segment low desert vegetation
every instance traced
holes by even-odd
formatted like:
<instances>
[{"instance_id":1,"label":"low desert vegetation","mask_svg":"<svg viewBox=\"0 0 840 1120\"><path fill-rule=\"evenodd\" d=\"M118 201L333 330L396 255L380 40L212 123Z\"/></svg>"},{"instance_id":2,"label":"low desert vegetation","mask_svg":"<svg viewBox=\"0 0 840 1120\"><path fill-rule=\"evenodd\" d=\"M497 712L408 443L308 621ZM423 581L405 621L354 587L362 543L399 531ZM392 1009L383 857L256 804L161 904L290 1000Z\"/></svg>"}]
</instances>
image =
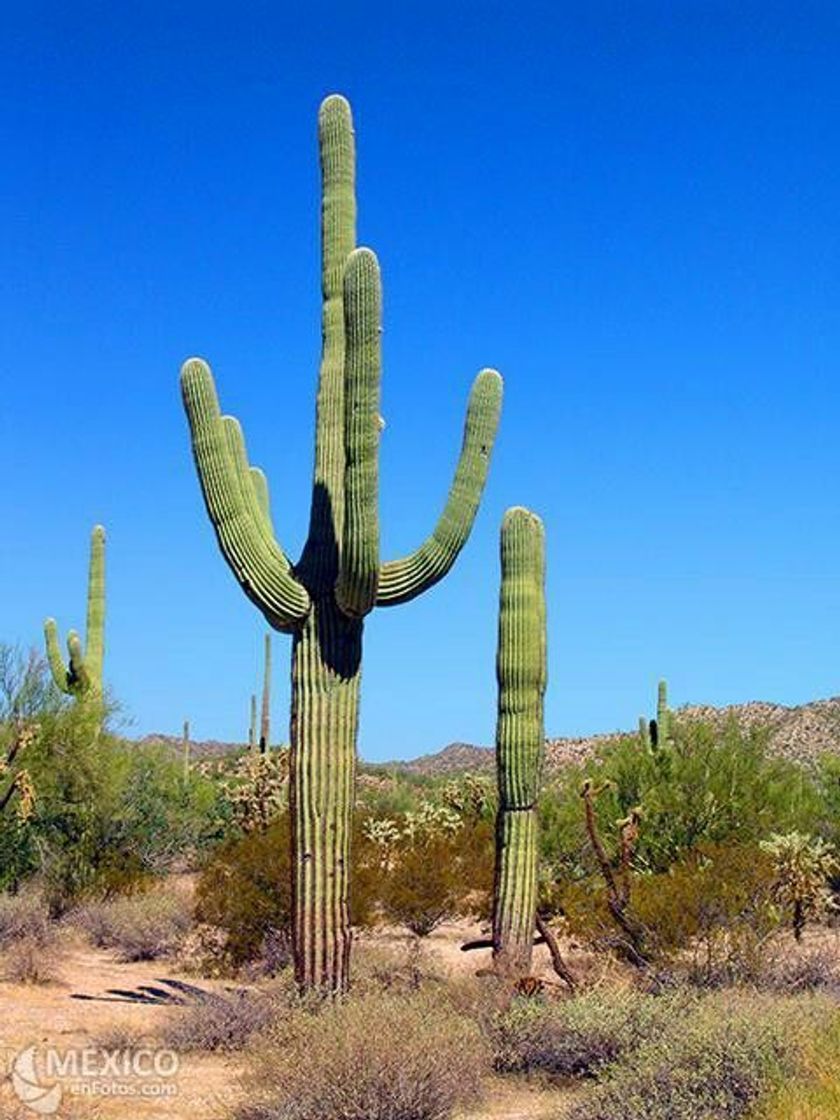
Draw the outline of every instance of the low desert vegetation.
<instances>
[{"instance_id":1,"label":"low desert vegetation","mask_svg":"<svg viewBox=\"0 0 840 1120\"><path fill-rule=\"evenodd\" d=\"M840 772L833 758L803 766L771 756L762 730L674 718L658 752L628 735L586 762L551 773L541 796L539 909L575 979L574 989L549 972L521 989L497 976L450 975L434 956L436 940L451 921L467 922L486 945L493 900L496 791L492 781L476 776L429 778L372 769L362 773L353 819L351 918L355 940L352 993L338 1002L299 997L291 971L291 882L288 762L282 750L261 758L240 755L184 767L175 752L129 745L103 726L93 738L82 710L52 693L36 658L17 661L31 732L16 765L25 763L33 796L25 811L0 814L3 892L0 896L0 974L9 983L44 983L60 977L61 957L79 936L121 962L156 961L193 972L197 989L148 1028L111 1026L97 1037L103 1048L124 1049L153 1040L186 1054L238 1054L251 1072L237 1118L422 1120L481 1114L479 1100L495 1079L536 1082L568 1104L572 1120L738 1120L799 1120L833 1114L840 981L840 930L835 929ZM644 957L635 961L611 902L618 889L627 916L644 932ZM593 819L588 825L581 788L589 783ZM8 703L0 737L15 734Z\"/></svg>"}]
</instances>

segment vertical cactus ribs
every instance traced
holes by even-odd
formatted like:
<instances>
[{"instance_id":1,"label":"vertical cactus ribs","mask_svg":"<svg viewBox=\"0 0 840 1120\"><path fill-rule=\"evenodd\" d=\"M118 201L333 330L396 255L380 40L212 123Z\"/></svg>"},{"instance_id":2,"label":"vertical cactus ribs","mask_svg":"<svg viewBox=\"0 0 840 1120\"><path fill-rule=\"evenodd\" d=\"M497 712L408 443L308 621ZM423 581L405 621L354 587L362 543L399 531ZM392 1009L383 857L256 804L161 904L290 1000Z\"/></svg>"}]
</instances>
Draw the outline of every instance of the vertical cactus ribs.
<instances>
[{"instance_id":1,"label":"vertical cactus ribs","mask_svg":"<svg viewBox=\"0 0 840 1120\"><path fill-rule=\"evenodd\" d=\"M347 988L350 938L348 912L349 818L353 797L363 619L376 606L391 606L415 598L447 575L469 534L485 482L501 404L501 378L494 370L483 370L473 382L460 457L445 508L430 536L412 554L394 561L380 561L378 511L379 398L381 363L381 290L378 260L370 249L356 248L355 149L350 106L336 94L325 99L318 114L322 191L322 352L317 393L314 473L308 536L299 562L293 568L274 534L265 475L249 464L239 422L221 414L210 368L196 357L182 366L181 385L203 497L223 555L243 590L274 629L293 634L290 788L293 858L293 950L299 986L339 992Z\"/></svg>"},{"instance_id":2,"label":"vertical cactus ribs","mask_svg":"<svg viewBox=\"0 0 840 1120\"><path fill-rule=\"evenodd\" d=\"M545 746L543 707L546 684L546 633L544 531L540 519L524 508L514 508L505 513L501 534L501 582L497 657L498 705L496 752L499 803L496 832L496 862L493 923L493 954L496 971L525 975L529 972L536 920L538 841L537 806Z\"/></svg>"}]
</instances>

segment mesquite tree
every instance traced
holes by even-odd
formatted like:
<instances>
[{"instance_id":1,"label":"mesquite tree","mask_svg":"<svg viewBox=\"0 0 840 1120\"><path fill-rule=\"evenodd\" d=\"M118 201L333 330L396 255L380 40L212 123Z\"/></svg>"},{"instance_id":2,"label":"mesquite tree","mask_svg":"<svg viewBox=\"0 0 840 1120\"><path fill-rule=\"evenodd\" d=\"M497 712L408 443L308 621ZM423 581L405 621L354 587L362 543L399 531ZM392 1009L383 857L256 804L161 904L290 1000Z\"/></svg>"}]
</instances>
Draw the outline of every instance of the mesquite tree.
<instances>
[{"instance_id":1,"label":"mesquite tree","mask_svg":"<svg viewBox=\"0 0 840 1120\"><path fill-rule=\"evenodd\" d=\"M497 657L498 705L496 740L496 764L499 800L496 828L496 862L493 919L493 958L496 971L522 976L530 971L537 907L538 839L537 805L545 748L544 721L544 697L546 686L546 632L544 532L541 520L527 509L517 507L506 511L501 528L501 581Z\"/></svg>"},{"instance_id":2,"label":"mesquite tree","mask_svg":"<svg viewBox=\"0 0 840 1120\"><path fill-rule=\"evenodd\" d=\"M319 124L322 188L322 352L317 397L314 477L308 537L299 562L291 564L272 527L265 476L249 465L241 428L234 418L221 415L211 371L201 359L188 359L181 372L182 393L191 429L193 452L206 504L222 553L244 591L274 629L293 635L290 801L292 819L293 943L296 978L300 986L340 992L348 986L350 941L348 906L349 851L354 790L363 620L375 606L391 606L414 599L446 575L469 535L487 474L501 404L501 377L493 370L482 370L474 383L468 407L462 449L446 505L431 535L411 555L383 563L379 556L378 477L381 304L379 265L372 250L355 247L355 151L350 105L340 96L329 96L320 107Z\"/></svg>"}]
</instances>

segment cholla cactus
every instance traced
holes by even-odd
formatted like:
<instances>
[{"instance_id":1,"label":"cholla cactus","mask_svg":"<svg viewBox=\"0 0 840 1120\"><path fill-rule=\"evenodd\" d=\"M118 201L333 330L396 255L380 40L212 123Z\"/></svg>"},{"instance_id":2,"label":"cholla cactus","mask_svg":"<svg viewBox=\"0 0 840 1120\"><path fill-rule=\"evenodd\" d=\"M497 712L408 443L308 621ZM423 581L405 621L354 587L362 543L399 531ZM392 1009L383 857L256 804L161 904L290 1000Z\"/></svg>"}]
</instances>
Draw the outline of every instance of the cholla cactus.
<instances>
[{"instance_id":1,"label":"cholla cactus","mask_svg":"<svg viewBox=\"0 0 840 1120\"><path fill-rule=\"evenodd\" d=\"M796 940L800 940L808 919L817 919L836 909L834 898L828 886L828 879L838 871L838 859L832 847L819 838L794 831L786 834L775 834L760 844L761 849L771 857L774 867L773 895L776 902L789 917Z\"/></svg>"},{"instance_id":2,"label":"cholla cactus","mask_svg":"<svg viewBox=\"0 0 840 1120\"><path fill-rule=\"evenodd\" d=\"M449 780L442 788L439 795L441 803L463 817L481 817L494 802L489 780L472 773L467 773L460 777Z\"/></svg>"},{"instance_id":3,"label":"cholla cactus","mask_svg":"<svg viewBox=\"0 0 840 1120\"><path fill-rule=\"evenodd\" d=\"M37 737L40 728L35 724L29 723L17 718L14 722L12 740L4 754L0 756L0 780L6 784L0 796L0 813L4 812L15 796L17 796L17 815L19 820L24 822L30 818L34 809L35 797L35 790L29 771L19 766L19 759L31 746Z\"/></svg>"},{"instance_id":4,"label":"cholla cactus","mask_svg":"<svg viewBox=\"0 0 840 1120\"><path fill-rule=\"evenodd\" d=\"M348 888L363 624L373 607L404 604L428 590L449 572L470 533L487 474L501 403L501 378L495 370L484 369L475 380L469 402L460 459L443 513L427 540L405 558L382 562L379 544L378 497L378 454L381 431L380 392L381 283L377 258L369 248L356 248L355 147L350 108L345 98L330 95L320 107L319 127L322 185L322 356L316 406L315 462L308 537L299 561L291 564L274 533L265 476L248 462L242 430L234 417L222 416L210 368L196 357L182 366L181 388L191 430L194 457L206 505L222 553L243 590L274 629L292 634L291 797L293 863L293 944L298 986L339 993L348 987L350 944Z\"/></svg>"},{"instance_id":5,"label":"cholla cactus","mask_svg":"<svg viewBox=\"0 0 840 1120\"><path fill-rule=\"evenodd\" d=\"M234 821L245 832L263 831L285 809L289 774L289 749L278 749L267 754L249 753L239 759L232 774L220 783L231 806Z\"/></svg>"}]
</instances>

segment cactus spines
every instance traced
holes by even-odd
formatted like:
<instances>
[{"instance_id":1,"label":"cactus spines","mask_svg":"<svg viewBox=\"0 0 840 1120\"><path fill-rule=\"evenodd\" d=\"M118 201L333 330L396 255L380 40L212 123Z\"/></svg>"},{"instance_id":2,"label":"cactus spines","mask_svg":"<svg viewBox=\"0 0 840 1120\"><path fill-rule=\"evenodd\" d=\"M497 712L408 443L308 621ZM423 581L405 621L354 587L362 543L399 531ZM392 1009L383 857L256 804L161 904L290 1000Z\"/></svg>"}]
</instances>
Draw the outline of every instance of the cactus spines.
<instances>
[{"instance_id":1,"label":"cactus spines","mask_svg":"<svg viewBox=\"0 0 840 1120\"><path fill-rule=\"evenodd\" d=\"M496 863L493 920L493 954L496 971L525 975L529 973L536 917L538 840L537 806L545 746L543 707L546 684L546 635L544 530L540 518L520 506L505 512L501 533L501 583L497 658L498 704L496 754L499 801L496 830Z\"/></svg>"},{"instance_id":2,"label":"cactus spines","mask_svg":"<svg viewBox=\"0 0 840 1120\"><path fill-rule=\"evenodd\" d=\"M65 665L60 649L56 621L52 618L46 619L44 627L47 657L54 682L59 689L81 700L102 696L103 680L105 604L105 529L97 524L91 534L85 645L84 650L76 630L69 631L67 640L69 659Z\"/></svg>"},{"instance_id":3,"label":"cactus spines","mask_svg":"<svg viewBox=\"0 0 840 1120\"><path fill-rule=\"evenodd\" d=\"M378 485L381 300L379 265L372 250L355 247L355 146L350 107L342 96L329 96L318 114L322 191L322 352L317 393L314 473L308 536L299 562L293 567L277 540L268 511L268 490L264 476L249 464L239 423L221 414L210 368L200 359L189 359L181 369L182 394L191 429L193 452L205 503L224 557L244 591L274 629L293 634L290 787L293 860L293 946L297 983L302 987L337 992L348 986L350 937L348 906L350 819L354 797L359 684L364 619L374 606L401 603L420 594L448 573L469 534L485 482L501 404L501 377L493 370L481 371L471 393L461 454L444 512L430 537L409 557L384 564L379 556Z\"/></svg>"},{"instance_id":4,"label":"cactus spines","mask_svg":"<svg viewBox=\"0 0 840 1120\"><path fill-rule=\"evenodd\" d=\"M645 716L640 716L638 722L639 732L639 736L641 744L644 749L649 750L651 746L650 728L650 724Z\"/></svg>"},{"instance_id":5,"label":"cactus spines","mask_svg":"<svg viewBox=\"0 0 840 1120\"><path fill-rule=\"evenodd\" d=\"M270 745L270 702L271 680L271 634L267 632L264 639L264 672L259 743L260 753L266 753Z\"/></svg>"}]
</instances>

